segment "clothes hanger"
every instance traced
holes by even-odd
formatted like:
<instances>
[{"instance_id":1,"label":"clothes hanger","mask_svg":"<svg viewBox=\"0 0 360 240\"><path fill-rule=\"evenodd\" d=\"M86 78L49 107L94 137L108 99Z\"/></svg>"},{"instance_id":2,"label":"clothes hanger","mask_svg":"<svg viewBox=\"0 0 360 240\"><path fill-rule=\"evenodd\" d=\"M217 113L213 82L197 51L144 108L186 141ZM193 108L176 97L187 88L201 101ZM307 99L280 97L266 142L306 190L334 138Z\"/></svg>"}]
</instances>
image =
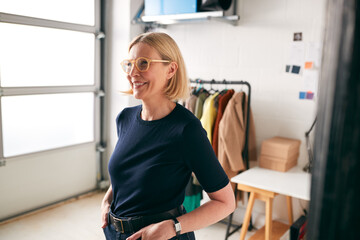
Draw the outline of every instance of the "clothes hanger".
<instances>
[{"instance_id":1,"label":"clothes hanger","mask_svg":"<svg viewBox=\"0 0 360 240\"><path fill-rule=\"evenodd\" d=\"M195 89L194 94L198 96L203 90L203 84L201 79L196 79L196 84L197 84Z\"/></svg>"},{"instance_id":2,"label":"clothes hanger","mask_svg":"<svg viewBox=\"0 0 360 240\"><path fill-rule=\"evenodd\" d=\"M212 84L216 82L214 81L216 80L212 79L210 85L210 90L208 91L210 94L214 94L214 93L218 92L218 90L213 88L212 86L214 85Z\"/></svg>"},{"instance_id":3,"label":"clothes hanger","mask_svg":"<svg viewBox=\"0 0 360 240\"><path fill-rule=\"evenodd\" d=\"M228 91L227 87L227 83L226 79L223 79L222 84L225 85L225 88L221 91L219 95L223 95Z\"/></svg>"},{"instance_id":4,"label":"clothes hanger","mask_svg":"<svg viewBox=\"0 0 360 240\"><path fill-rule=\"evenodd\" d=\"M199 79L195 79L196 83L194 87L192 89L191 95L192 93L192 95L196 95L197 96L199 85Z\"/></svg>"}]
</instances>

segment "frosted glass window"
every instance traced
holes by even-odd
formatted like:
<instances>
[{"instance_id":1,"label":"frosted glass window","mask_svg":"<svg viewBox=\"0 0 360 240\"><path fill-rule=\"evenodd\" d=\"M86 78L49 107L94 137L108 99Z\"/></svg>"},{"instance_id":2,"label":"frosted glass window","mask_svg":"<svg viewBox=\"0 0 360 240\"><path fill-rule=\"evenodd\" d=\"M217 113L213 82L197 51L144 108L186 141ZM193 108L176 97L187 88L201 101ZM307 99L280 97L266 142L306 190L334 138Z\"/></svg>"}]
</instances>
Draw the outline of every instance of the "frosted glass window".
<instances>
[{"instance_id":1,"label":"frosted glass window","mask_svg":"<svg viewBox=\"0 0 360 240\"><path fill-rule=\"evenodd\" d=\"M0 12L26 16L60 21L74 23L89 25L93 26L95 17L95 4L94 0L0 0Z\"/></svg>"},{"instance_id":2,"label":"frosted glass window","mask_svg":"<svg viewBox=\"0 0 360 240\"><path fill-rule=\"evenodd\" d=\"M0 23L0 31L1 35L0 40L0 83L2 87L45 86L86 85L94 85L94 75L95 39L93 34L80 32L47 28L4 23Z\"/></svg>"},{"instance_id":3,"label":"frosted glass window","mask_svg":"<svg viewBox=\"0 0 360 240\"><path fill-rule=\"evenodd\" d=\"M4 156L6 157L39 151L77 144L86 142L90 142L94 140L94 93L67 93L65 94L52 94L2 97L2 115Z\"/></svg>"}]
</instances>

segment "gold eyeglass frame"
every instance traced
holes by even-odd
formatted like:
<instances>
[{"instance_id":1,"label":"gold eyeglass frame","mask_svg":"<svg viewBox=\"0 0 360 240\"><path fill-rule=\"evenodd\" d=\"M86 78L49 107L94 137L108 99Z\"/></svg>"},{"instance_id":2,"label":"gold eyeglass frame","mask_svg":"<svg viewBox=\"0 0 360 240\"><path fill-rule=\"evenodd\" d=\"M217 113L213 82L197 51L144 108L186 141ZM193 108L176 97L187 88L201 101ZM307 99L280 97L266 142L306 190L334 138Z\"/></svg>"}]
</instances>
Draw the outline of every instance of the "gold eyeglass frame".
<instances>
[{"instance_id":1,"label":"gold eyeglass frame","mask_svg":"<svg viewBox=\"0 0 360 240\"><path fill-rule=\"evenodd\" d=\"M135 66L138 71L140 72L144 72L148 71L152 62L161 62L163 63L168 62L172 62L168 60L157 60L151 59L144 57L139 57L137 58L132 60L128 59L123 60L120 64L123 70L126 74L128 74L132 71L134 66ZM137 65L136 62L140 59L145 59L148 63L148 67L144 70L140 70ZM126 72L124 68L124 62L127 61L131 63L132 64L131 68L129 72Z\"/></svg>"}]
</instances>

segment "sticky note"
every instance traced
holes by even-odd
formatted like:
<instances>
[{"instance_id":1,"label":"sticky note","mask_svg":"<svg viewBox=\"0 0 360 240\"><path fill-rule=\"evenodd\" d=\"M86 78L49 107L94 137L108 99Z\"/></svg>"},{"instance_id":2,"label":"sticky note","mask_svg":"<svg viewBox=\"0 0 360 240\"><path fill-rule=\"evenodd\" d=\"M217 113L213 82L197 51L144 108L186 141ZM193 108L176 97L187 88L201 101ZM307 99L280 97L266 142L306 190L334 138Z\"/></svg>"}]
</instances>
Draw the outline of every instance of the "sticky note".
<instances>
[{"instance_id":1,"label":"sticky note","mask_svg":"<svg viewBox=\"0 0 360 240\"><path fill-rule=\"evenodd\" d=\"M307 92L306 95L306 99L311 99L309 100L313 99L314 95L314 93L312 92Z\"/></svg>"},{"instance_id":2,"label":"sticky note","mask_svg":"<svg viewBox=\"0 0 360 240\"><path fill-rule=\"evenodd\" d=\"M313 62L305 62L305 69L311 69L313 66Z\"/></svg>"},{"instance_id":3,"label":"sticky note","mask_svg":"<svg viewBox=\"0 0 360 240\"><path fill-rule=\"evenodd\" d=\"M300 66L294 65L293 64L291 72L297 74L299 74L300 70Z\"/></svg>"},{"instance_id":4,"label":"sticky note","mask_svg":"<svg viewBox=\"0 0 360 240\"><path fill-rule=\"evenodd\" d=\"M306 92L299 92L299 99L305 99L306 97Z\"/></svg>"},{"instance_id":5,"label":"sticky note","mask_svg":"<svg viewBox=\"0 0 360 240\"><path fill-rule=\"evenodd\" d=\"M290 72L290 65L286 65L286 72Z\"/></svg>"}]
</instances>

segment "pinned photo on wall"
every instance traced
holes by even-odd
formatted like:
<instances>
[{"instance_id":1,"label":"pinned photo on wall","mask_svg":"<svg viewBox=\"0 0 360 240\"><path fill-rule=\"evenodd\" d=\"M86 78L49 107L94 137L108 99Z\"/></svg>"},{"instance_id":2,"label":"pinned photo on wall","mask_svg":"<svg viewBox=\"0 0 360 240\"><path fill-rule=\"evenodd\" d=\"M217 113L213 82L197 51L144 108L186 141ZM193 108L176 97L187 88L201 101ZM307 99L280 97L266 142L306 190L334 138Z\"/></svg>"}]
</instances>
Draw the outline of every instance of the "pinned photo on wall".
<instances>
[{"instance_id":1,"label":"pinned photo on wall","mask_svg":"<svg viewBox=\"0 0 360 240\"><path fill-rule=\"evenodd\" d=\"M306 92L299 92L299 99L306 99Z\"/></svg>"},{"instance_id":2,"label":"pinned photo on wall","mask_svg":"<svg viewBox=\"0 0 360 240\"><path fill-rule=\"evenodd\" d=\"M291 66L290 65L286 65L286 72L290 72L291 68Z\"/></svg>"},{"instance_id":3,"label":"pinned photo on wall","mask_svg":"<svg viewBox=\"0 0 360 240\"><path fill-rule=\"evenodd\" d=\"M302 41L302 32L296 32L298 33L294 33L294 36L293 41Z\"/></svg>"},{"instance_id":4,"label":"pinned photo on wall","mask_svg":"<svg viewBox=\"0 0 360 240\"><path fill-rule=\"evenodd\" d=\"M310 91L309 90L306 94L306 99L312 100L314 97L314 93Z\"/></svg>"},{"instance_id":5,"label":"pinned photo on wall","mask_svg":"<svg viewBox=\"0 0 360 240\"><path fill-rule=\"evenodd\" d=\"M301 67L296 65L293 65L292 68L291 73L297 74L301 73L300 72Z\"/></svg>"}]
</instances>

